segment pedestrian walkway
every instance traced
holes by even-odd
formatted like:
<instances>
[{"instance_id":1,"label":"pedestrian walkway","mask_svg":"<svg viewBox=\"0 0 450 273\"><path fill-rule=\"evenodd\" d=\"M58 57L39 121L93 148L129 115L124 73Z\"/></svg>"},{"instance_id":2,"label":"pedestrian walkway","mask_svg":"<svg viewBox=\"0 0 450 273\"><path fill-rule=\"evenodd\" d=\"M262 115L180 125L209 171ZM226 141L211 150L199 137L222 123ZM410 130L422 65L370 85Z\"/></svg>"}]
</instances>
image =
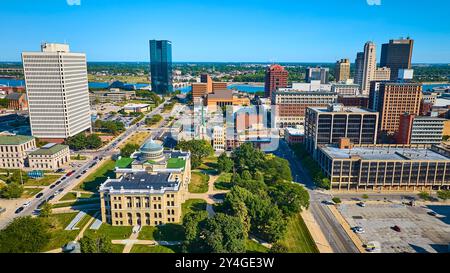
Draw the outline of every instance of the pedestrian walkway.
<instances>
[{"instance_id":1,"label":"pedestrian walkway","mask_svg":"<svg viewBox=\"0 0 450 273\"><path fill-rule=\"evenodd\" d=\"M65 229L67 231L76 230L80 229L75 226L85 217L86 213L82 211L81 210L69 224Z\"/></svg>"},{"instance_id":2,"label":"pedestrian walkway","mask_svg":"<svg viewBox=\"0 0 450 273\"><path fill-rule=\"evenodd\" d=\"M102 223L101 219L97 219L97 217L94 222L91 226L90 229L93 230L97 230L101 227Z\"/></svg>"},{"instance_id":3,"label":"pedestrian walkway","mask_svg":"<svg viewBox=\"0 0 450 273\"><path fill-rule=\"evenodd\" d=\"M333 251L328 241L313 216L309 210L303 210L301 214L302 217L320 253L333 253Z\"/></svg>"},{"instance_id":4,"label":"pedestrian walkway","mask_svg":"<svg viewBox=\"0 0 450 273\"><path fill-rule=\"evenodd\" d=\"M75 240L75 241L79 241L84 235L84 233L98 215L99 213L97 212L88 222L83 228L82 226L82 229L78 235L77 236Z\"/></svg>"},{"instance_id":5,"label":"pedestrian walkway","mask_svg":"<svg viewBox=\"0 0 450 273\"><path fill-rule=\"evenodd\" d=\"M340 224L348 235L352 241L361 253L365 253L366 251L363 246L364 245L360 238L352 231L350 226L348 223L336 208L335 206L327 206Z\"/></svg>"}]
</instances>

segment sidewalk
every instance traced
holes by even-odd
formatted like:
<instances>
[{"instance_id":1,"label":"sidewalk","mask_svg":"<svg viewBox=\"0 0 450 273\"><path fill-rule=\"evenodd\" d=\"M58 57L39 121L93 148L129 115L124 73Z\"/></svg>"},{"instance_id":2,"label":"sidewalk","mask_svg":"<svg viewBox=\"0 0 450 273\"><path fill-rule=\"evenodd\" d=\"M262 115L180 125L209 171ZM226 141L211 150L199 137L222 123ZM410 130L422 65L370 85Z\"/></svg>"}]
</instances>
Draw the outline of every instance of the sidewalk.
<instances>
[{"instance_id":1,"label":"sidewalk","mask_svg":"<svg viewBox=\"0 0 450 273\"><path fill-rule=\"evenodd\" d=\"M344 230L350 238L361 253L366 253L366 251L364 247L363 246L364 244L358 236L352 231L350 226L348 223L340 213L335 206L327 206L330 210L338 222L340 223Z\"/></svg>"},{"instance_id":2,"label":"sidewalk","mask_svg":"<svg viewBox=\"0 0 450 273\"><path fill-rule=\"evenodd\" d=\"M313 216L309 210L303 210L301 214L302 217L320 253L334 253L328 241Z\"/></svg>"}]
</instances>

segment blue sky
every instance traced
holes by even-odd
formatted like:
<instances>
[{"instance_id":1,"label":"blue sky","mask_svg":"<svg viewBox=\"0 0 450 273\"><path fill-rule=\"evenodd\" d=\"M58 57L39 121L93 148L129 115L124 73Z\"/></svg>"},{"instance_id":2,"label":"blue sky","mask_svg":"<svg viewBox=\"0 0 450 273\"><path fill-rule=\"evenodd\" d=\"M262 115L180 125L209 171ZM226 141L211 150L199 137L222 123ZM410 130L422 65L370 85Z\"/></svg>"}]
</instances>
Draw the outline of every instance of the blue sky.
<instances>
[{"instance_id":1,"label":"blue sky","mask_svg":"<svg viewBox=\"0 0 450 273\"><path fill-rule=\"evenodd\" d=\"M0 61L20 61L20 52L38 50L41 42L69 42L73 51L86 52L89 61L149 61L148 39L170 39L173 43L173 61L190 61L333 62L341 58L349 58L354 61L357 51L361 51L366 41L373 40L381 52L381 44L393 38L410 36L416 40L413 63L450 63L450 23L449 17L450 1L445 0L250 0L80 0L81 5L68 5L78 0L0 0L0 16L2 24L0 48ZM368 2L378 2L382 5L369 5Z\"/></svg>"}]
</instances>

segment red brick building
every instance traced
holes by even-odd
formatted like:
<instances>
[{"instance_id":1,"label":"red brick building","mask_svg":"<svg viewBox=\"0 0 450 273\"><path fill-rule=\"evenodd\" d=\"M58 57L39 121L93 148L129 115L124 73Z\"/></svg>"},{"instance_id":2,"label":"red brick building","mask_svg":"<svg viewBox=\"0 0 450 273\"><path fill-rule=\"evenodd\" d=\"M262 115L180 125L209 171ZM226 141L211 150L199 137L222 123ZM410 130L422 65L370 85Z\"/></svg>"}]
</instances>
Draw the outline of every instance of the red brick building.
<instances>
[{"instance_id":1,"label":"red brick building","mask_svg":"<svg viewBox=\"0 0 450 273\"><path fill-rule=\"evenodd\" d=\"M415 115L408 114L404 114L400 116L400 120L398 132L396 135L396 143L399 144L410 144L411 135L411 131Z\"/></svg>"},{"instance_id":2,"label":"red brick building","mask_svg":"<svg viewBox=\"0 0 450 273\"><path fill-rule=\"evenodd\" d=\"M6 99L8 99L9 105L8 104L8 109L16 110L20 111L27 110L28 108L28 103L26 97L27 96L23 93L11 93L6 96Z\"/></svg>"},{"instance_id":3,"label":"red brick building","mask_svg":"<svg viewBox=\"0 0 450 273\"><path fill-rule=\"evenodd\" d=\"M273 92L277 90L277 88L286 88L288 84L288 77L289 73L285 69L285 68L279 65L272 65L266 70L265 81L265 97L271 98L272 92Z\"/></svg>"}]
</instances>

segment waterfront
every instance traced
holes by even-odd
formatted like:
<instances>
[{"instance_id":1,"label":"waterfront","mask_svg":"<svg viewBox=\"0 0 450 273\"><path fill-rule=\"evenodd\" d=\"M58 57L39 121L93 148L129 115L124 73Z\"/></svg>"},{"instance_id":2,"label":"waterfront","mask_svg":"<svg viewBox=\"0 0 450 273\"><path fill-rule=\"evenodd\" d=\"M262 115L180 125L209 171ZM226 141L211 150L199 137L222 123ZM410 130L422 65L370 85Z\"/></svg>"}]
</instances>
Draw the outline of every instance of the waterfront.
<instances>
[{"instance_id":1,"label":"waterfront","mask_svg":"<svg viewBox=\"0 0 450 273\"><path fill-rule=\"evenodd\" d=\"M264 86L260 83L252 83L248 84L240 83L231 83L228 88L231 89L247 93L251 93L264 92ZM20 86L24 86L25 84L24 80L20 80L7 78L0 78L0 85L3 85L15 87ZM423 85L423 91L429 91L437 87L445 87L450 85L450 83L440 83L428 84L428 83ZM109 86L109 82L89 82L89 88L98 88L100 89L105 88L105 89ZM179 90L183 93L187 93L191 91L191 86L176 89ZM134 84L138 90L147 87L149 84Z\"/></svg>"}]
</instances>

